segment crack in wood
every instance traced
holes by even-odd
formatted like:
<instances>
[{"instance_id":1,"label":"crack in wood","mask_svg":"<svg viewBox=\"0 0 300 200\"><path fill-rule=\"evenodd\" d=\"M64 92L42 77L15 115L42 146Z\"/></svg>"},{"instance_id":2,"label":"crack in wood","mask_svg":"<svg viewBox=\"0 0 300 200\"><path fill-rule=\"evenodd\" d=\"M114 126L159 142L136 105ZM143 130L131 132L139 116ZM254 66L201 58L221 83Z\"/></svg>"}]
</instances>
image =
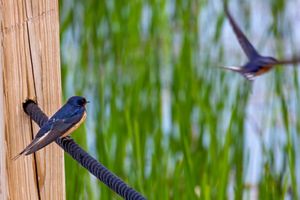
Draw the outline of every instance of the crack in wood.
<instances>
[{"instance_id":1,"label":"crack in wood","mask_svg":"<svg viewBox=\"0 0 300 200\"><path fill-rule=\"evenodd\" d=\"M32 76L34 81L33 80L34 91L34 95L37 96L36 86L35 79L34 69L33 62L33 57L32 42L30 38L30 26L29 28L30 19L34 19L32 18L28 18L27 8L25 10L27 17L26 23L27 29L27 33L29 49L30 63ZM41 199L41 189L39 185L39 180L38 165L37 161L36 154L34 154L34 159L35 175L36 185L37 189L38 199ZM33 124L31 120L31 126L30 124L32 138L33 140L34 136ZM29 77L27 73L26 77L28 85L29 85ZM25 7L27 7L27 3L25 1ZM36 16L40 18L42 15L38 16ZM28 72L26 69L26 73Z\"/></svg>"},{"instance_id":2,"label":"crack in wood","mask_svg":"<svg viewBox=\"0 0 300 200\"><path fill-rule=\"evenodd\" d=\"M1 25L1 33L2 31L4 35L9 34L10 34L25 27L29 23L33 22L37 20L40 20L45 17L50 16L54 13L55 13L55 9L50 9L50 10L43 12L40 14L36 16L27 18L27 19L20 23L16 23L12 25L8 26Z\"/></svg>"}]
</instances>

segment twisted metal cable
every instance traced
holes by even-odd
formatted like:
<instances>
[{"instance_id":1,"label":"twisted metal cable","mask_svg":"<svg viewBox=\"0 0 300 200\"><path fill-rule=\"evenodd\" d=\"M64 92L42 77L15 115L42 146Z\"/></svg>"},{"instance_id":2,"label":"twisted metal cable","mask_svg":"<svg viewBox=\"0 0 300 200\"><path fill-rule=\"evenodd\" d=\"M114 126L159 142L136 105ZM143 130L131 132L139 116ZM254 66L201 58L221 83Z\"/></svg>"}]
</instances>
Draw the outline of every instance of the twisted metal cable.
<instances>
[{"instance_id":1,"label":"twisted metal cable","mask_svg":"<svg viewBox=\"0 0 300 200\"><path fill-rule=\"evenodd\" d=\"M94 175L111 189L126 200L145 200L146 198L129 186L122 180L110 171L95 159L86 152L69 136L57 139L56 142L66 152L82 166L88 170L88 171ZM33 121L35 121L40 127L48 121L48 118L33 100L27 99L23 104L23 108L25 113L31 117Z\"/></svg>"}]
</instances>

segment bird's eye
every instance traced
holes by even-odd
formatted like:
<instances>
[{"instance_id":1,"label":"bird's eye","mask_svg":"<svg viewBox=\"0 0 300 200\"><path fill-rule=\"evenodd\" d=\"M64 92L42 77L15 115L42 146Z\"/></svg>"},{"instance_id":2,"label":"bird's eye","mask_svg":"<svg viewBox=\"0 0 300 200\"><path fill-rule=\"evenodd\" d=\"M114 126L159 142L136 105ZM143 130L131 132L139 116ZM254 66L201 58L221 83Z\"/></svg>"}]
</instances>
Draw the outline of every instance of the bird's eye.
<instances>
[{"instance_id":1,"label":"bird's eye","mask_svg":"<svg viewBox=\"0 0 300 200\"><path fill-rule=\"evenodd\" d=\"M79 101L78 99L78 104L81 105L85 105L86 104L86 100L84 99L80 99Z\"/></svg>"},{"instance_id":2,"label":"bird's eye","mask_svg":"<svg viewBox=\"0 0 300 200\"><path fill-rule=\"evenodd\" d=\"M78 105L82 105L83 104L83 100L78 100L77 103Z\"/></svg>"}]
</instances>

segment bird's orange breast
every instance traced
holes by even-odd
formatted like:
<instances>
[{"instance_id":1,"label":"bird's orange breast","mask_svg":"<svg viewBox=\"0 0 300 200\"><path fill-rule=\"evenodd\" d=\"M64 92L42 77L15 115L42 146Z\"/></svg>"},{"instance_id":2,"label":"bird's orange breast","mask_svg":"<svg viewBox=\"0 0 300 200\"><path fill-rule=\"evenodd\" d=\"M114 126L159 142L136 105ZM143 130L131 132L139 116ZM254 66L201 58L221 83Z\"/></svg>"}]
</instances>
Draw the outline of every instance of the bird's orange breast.
<instances>
[{"instance_id":1,"label":"bird's orange breast","mask_svg":"<svg viewBox=\"0 0 300 200\"><path fill-rule=\"evenodd\" d=\"M65 133L61 136L61 138L65 137L72 133L74 131L85 121L86 117L86 113L85 111L80 121L71 128Z\"/></svg>"},{"instance_id":2,"label":"bird's orange breast","mask_svg":"<svg viewBox=\"0 0 300 200\"><path fill-rule=\"evenodd\" d=\"M257 76L265 73L272 69L272 66L263 66L254 74Z\"/></svg>"}]
</instances>

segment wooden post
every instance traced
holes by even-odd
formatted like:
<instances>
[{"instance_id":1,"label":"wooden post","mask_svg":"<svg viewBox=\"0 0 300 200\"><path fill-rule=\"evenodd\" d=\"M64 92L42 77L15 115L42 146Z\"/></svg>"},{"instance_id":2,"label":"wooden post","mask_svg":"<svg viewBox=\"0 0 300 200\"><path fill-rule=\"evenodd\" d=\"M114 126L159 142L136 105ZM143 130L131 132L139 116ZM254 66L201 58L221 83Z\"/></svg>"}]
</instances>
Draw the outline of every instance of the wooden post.
<instances>
[{"instance_id":1,"label":"wooden post","mask_svg":"<svg viewBox=\"0 0 300 200\"><path fill-rule=\"evenodd\" d=\"M0 200L11 199L15 200L24 199L32 200L37 199L65 199L64 161L63 156L63 152L55 143L48 146L34 155L20 157L18 160L14 161L10 159L25 148L31 141L38 130L38 126L34 124L22 110L22 102L27 98L31 98L36 99L40 107L50 116L61 106L61 83L60 68L59 35L58 1L54 0L0 0L0 102Z\"/></svg>"}]
</instances>

